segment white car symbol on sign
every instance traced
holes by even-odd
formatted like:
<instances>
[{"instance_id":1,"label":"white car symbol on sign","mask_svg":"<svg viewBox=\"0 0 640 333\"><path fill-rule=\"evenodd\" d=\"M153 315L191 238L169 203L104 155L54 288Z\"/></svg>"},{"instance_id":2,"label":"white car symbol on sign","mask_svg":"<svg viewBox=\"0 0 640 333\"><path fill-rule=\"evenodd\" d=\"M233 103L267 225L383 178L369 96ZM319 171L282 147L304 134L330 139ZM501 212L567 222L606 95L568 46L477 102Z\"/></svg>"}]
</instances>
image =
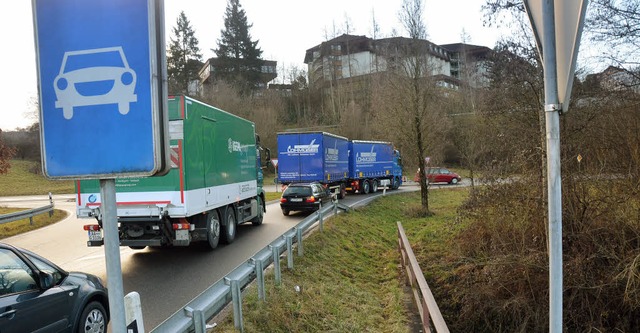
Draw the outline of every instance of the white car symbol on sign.
<instances>
[{"instance_id":1,"label":"white car symbol on sign","mask_svg":"<svg viewBox=\"0 0 640 333\"><path fill-rule=\"evenodd\" d=\"M117 104L120 114L125 115L130 111L130 103L137 101L137 96L134 92L136 84L136 73L129 67L122 47L104 48L65 52L60 70L54 81L54 87L57 99L55 103L55 108L62 108L64 119L71 119L73 115L73 108L80 106L90 106L112 104Z\"/></svg>"}]
</instances>

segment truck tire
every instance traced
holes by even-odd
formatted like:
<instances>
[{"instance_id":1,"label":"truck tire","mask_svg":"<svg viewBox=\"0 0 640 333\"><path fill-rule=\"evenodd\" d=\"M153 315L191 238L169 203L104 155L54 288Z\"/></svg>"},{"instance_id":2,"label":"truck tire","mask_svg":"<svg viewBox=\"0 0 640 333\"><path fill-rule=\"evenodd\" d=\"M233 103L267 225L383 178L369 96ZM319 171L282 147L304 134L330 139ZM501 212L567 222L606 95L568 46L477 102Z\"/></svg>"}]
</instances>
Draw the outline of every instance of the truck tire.
<instances>
[{"instance_id":1,"label":"truck tire","mask_svg":"<svg viewBox=\"0 0 640 333\"><path fill-rule=\"evenodd\" d=\"M365 194L369 194L370 192L370 184L368 180L363 180L361 184L362 188L362 193Z\"/></svg>"},{"instance_id":2,"label":"truck tire","mask_svg":"<svg viewBox=\"0 0 640 333\"><path fill-rule=\"evenodd\" d=\"M258 215L251 220L252 224L256 226L262 224L264 215L263 216L264 209L264 205L263 201L261 197L257 197L258 207Z\"/></svg>"},{"instance_id":3,"label":"truck tire","mask_svg":"<svg viewBox=\"0 0 640 333\"><path fill-rule=\"evenodd\" d=\"M372 193L376 193L378 190L378 181L376 179L372 179L374 180L371 180L371 191Z\"/></svg>"},{"instance_id":4,"label":"truck tire","mask_svg":"<svg viewBox=\"0 0 640 333\"><path fill-rule=\"evenodd\" d=\"M207 249L212 250L216 248L219 242L220 238L221 225L219 216L217 210L213 210L208 212L206 216L207 220L206 223L207 235L207 239L206 246L207 244Z\"/></svg>"},{"instance_id":5,"label":"truck tire","mask_svg":"<svg viewBox=\"0 0 640 333\"><path fill-rule=\"evenodd\" d=\"M237 224L233 206L227 206L225 211L224 218L223 231L222 235L223 237L223 241L227 244L231 244L235 240Z\"/></svg>"},{"instance_id":6,"label":"truck tire","mask_svg":"<svg viewBox=\"0 0 640 333\"><path fill-rule=\"evenodd\" d=\"M337 197L337 198L341 200L345 198L346 196L346 188L344 184L341 184L340 187Z\"/></svg>"}]
</instances>

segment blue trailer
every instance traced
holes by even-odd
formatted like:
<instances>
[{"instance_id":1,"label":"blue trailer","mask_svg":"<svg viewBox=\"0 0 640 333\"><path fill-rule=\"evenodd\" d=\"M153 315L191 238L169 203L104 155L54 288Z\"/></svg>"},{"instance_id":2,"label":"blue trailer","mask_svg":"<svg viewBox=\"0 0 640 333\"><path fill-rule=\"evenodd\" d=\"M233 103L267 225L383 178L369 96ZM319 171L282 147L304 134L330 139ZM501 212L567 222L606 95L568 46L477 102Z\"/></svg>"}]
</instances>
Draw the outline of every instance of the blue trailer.
<instances>
[{"instance_id":1,"label":"blue trailer","mask_svg":"<svg viewBox=\"0 0 640 333\"><path fill-rule=\"evenodd\" d=\"M285 186L293 183L310 182L319 182L329 189L340 199L346 195L346 189L349 173L349 142L347 138L324 132L286 132L277 134L278 156L278 180Z\"/></svg>"},{"instance_id":2,"label":"blue trailer","mask_svg":"<svg viewBox=\"0 0 640 333\"><path fill-rule=\"evenodd\" d=\"M391 189L397 189L402 183L402 176L401 157L399 151L394 149L393 145L389 142L353 140L349 142L349 178L346 190L351 193L356 192L366 194L377 191L380 186L387 186Z\"/></svg>"}]
</instances>

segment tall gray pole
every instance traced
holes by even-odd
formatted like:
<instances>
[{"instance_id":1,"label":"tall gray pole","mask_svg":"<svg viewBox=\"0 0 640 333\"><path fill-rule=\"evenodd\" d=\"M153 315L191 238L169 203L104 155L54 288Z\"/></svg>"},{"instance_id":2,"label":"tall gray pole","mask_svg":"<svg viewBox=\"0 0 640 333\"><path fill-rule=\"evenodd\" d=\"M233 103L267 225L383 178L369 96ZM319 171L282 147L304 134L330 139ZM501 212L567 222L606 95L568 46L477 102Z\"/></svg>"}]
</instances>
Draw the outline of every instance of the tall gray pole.
<instances>
[{"instance_id":1,"label":"tall gray pole","mask_svg":"<svg viewBox=\"0 0 640 333\"><path fill-rule=\"evenodd\" d=\"M102 220L104 235L105 256L107 275L107 283L112 332L117 333L126 333L126 321L124 303L124 295L121 268L119 238L117 224L117 209L115 183L115 179L101 179L100 181Z\"/></svg>"},{"instance_id":2,"label":"tall gray pole","mask_svg":"<svg viewBox=\"0 0 640 333\"><path fill-rule=\"evenodd\" d=\"M560 137L559 117L562 107L559 103L557 73L554 0L543 0L542 4L543 36L542 45L544 73L545 107L544 107L546 122L548 198L548 213L549 233L548 237L549 265L549 300L550 304L549 333L561 333L563 325L562 315L563 309L562 281L563 277L562 262L562 209L561 186Z\"/></svg>"}]
</instances>

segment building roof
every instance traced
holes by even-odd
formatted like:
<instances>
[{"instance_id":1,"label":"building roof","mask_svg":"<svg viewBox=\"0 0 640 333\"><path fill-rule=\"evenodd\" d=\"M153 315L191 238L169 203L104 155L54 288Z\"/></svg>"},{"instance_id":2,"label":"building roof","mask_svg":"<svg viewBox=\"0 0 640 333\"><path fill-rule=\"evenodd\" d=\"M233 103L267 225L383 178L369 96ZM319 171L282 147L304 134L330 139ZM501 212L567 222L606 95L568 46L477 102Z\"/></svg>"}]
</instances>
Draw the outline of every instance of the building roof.
<instances>
[{"instance_id":1,"label":"building roof","mask_svg":"<svg viewBox=\"0 0 640 333\"><path fill-rule=\"evenodd\" d=\"M306 50L304 62L308 64L314 61L314 52L320 52L320 56L331 55L333 45L341 45L341 55L351 54L361 52L365 52L380 53L375 50L384 48L406 46L416 42L420 43L431 55L438 57L444 60L449 60L448 50L427 40L421 39L416 40L411 38L401 37L395 37L379 39L372 39L368 37L355 35L344 34L324 42Z\"/></svg>"},{"instance_id":2,"label":"building roof","mask_svg":"<svg viewBox=\"0 0 640 333\"><path fill-rule=\"evenodd\" d=\"M445 44L440 46L446 49L451 52L458 53L466 53L468 57L481 58L485 58L493 51L489 47L462 43L455 43L453 44Z\"/></svg>"}]
</instances>

